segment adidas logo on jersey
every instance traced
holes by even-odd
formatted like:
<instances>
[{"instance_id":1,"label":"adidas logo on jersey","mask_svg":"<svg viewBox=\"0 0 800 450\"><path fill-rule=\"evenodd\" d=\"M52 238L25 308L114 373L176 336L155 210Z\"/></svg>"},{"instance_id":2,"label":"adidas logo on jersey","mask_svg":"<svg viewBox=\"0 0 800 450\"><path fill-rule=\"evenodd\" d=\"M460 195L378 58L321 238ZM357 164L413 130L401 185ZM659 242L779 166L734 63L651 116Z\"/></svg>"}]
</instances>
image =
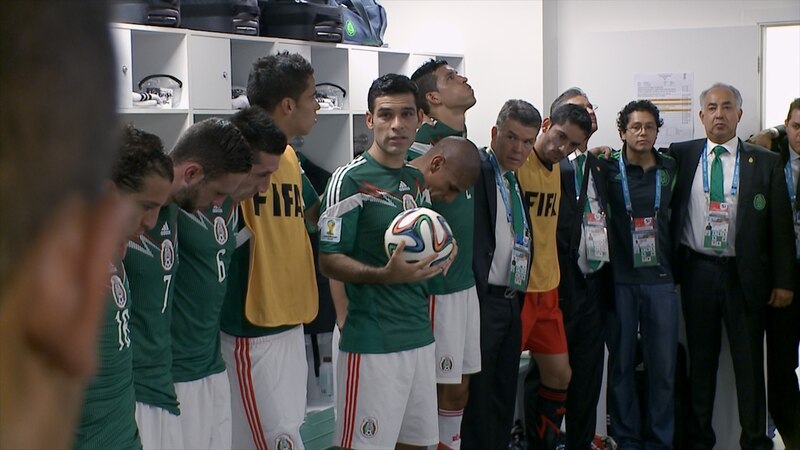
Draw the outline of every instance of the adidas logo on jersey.
<instances>
[{"instance_id":1,"label":"adidas logo on jersey","mask_svg":"<svg viewBox=\"0 0 800 450\"><path fill-rule=\"evenodd\" d=\"M399 185L399 191L403 192L404 191L410 191L410 189L408 185L403 181L401 181Z\"/></svg>"},{"instance_id":2,"label":"adidas logo on jersey","mask_svg":"<svg viewBox=\"0 0 800 450\"><path fill-rule=\"evenodd\" d=\"M212 213L216 214L220 214L223 213L223 209L220 206L214 205L212 209Z\"/></svg>"},{"instance_id":3,"label":"adidas logo on jersey","mask_svg":"<svg viewBox=\"0 0 800 450\"><path fill-rule=\"evenodd\" d=\"M167 236L171 235L171 231L167 223L165 222L162 227L160 233L161 236Z\"/></svg>"}]
</instances>

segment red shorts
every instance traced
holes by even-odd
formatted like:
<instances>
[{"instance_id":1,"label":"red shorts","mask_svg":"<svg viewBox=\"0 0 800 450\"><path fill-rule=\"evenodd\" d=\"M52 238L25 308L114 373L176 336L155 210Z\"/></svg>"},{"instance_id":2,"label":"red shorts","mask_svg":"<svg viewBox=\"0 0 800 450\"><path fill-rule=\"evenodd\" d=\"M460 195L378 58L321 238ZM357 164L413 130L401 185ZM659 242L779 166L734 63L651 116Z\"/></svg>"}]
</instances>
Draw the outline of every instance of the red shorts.
<instances>
[{"instance_id":1,"label":"red shorts","mask_svg":"<svg viewBox=\"0 0 800 450\"><path fill-rule=\"evenodd\" d=\"M535 354L558 354L567 353L567 345L562 313L558 303L558 294L557 288L544 292L532 292L526 293L521 313L522 335L522 350L529 350Z\"/></svg>"}]
</instances>

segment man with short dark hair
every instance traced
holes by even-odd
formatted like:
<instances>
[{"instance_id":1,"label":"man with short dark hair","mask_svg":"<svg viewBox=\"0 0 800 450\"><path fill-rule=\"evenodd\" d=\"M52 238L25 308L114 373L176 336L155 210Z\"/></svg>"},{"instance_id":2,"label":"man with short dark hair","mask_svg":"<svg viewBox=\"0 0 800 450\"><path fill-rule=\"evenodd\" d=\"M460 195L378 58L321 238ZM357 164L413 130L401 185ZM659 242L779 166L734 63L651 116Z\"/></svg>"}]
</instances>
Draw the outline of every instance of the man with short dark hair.
<instances>
[{"instance_id":1,"label":"man with short dark hair","mask_svg":"<svg viewBox=\"0 0 800 450\"><path fill-rule=\"evenodd\" d=\"M789 106L789 111L784 125L786 136L776 141L771 149L780 155L790 199L795 236L794 300L788 307L781 309L768 309L766 321L767 345L767 383L769 412L787 448L800 448L800 395L795 370L798 366L798 347L800 343L800 267L800 212L800 200L797 195L800 190L800 98L796 98Z\"/></svg>"},{"instance_id":2,"label":"man with short dark hair","mask_svg":"<svg viewBox=\"0 0 800 450\"><path fill-rule=\"evenodd\" d=\"M675 380L678 335L678 301L672 274L672 248L669 230L670 204L677 174L677 165L674 159L657 151L654 147L659 129L663 123L658 108L648 100L628 102L618 114L617 127L623 145L621 150L613 152L608 160L603 160L607 172L608 210L614 212L610 217L611 262L614 273L614 302L607 314L607 343L609 352L608 397L609 434L622 448L672 448L675 419ZM646 367L645 378L646 405L640 405L636 383L636 368L637 336L641 336L642 357Z\"/></svg>"},{"instance_id":3,"label":"man with short dark hair","mask_svg":"<svg viewBox=\"0 0 800 450\"><path fill-rule=\"evenodd\" d=\"M591 152L587 151L588 140L560 162L561 184L556 237L560 277L558 288L559 306L563 315L571 373L566 402L566 444L568 448L586 449L591 446L595 436L597 407L600 396L604 367L604 309L613 297L609 258L606 217L605 168ZM550 107L551 114L566 103L584 107L591 120L591 135L597 130L596 107L581 88L574 87L566 90L554 100ZM538 370L534 366L525 379L525 410L526 430L535 428L537 401L532 393L539 389Z\"/></svg>"},{"instance_id":4,"label":"man with short dark hair","mask_svg":"<svg viewBox=\"0 0 800 450\"><path fill-rule=\"evenodd\" d=\"M137 338L131 333L130 320L133 303L125 264L117 259L125 257L126 249L122 245L119 257L109 262L107 302L99 340L100 362L98 372L88 385L85 393L83 411L77 432L75 449L116 448L138 448L142 446L135 416L136 405L132 356L132 343ZM126 238L137 236L155 225L161 207L167 200L173 176L171 160L164 152L159 138L128 125L123 130L119 154L112 171L111 180L122 198L129 200L134 207L130 216L126 218Z\"/></svg>"},{"instance_id":5,"label":"man with short dark hair","mask_svg":"<svg viewBox=\"0 0 800 450\"><path fill-rule=\"evenodd\" d=\"M247 153L225 153L222 149L219 134L215 139L213 130L220 122L210 122L194 127L170 155L176 160L169 202L161 208L155 227L129 240L125 261L127 272L132 289L131 297L135 306L131 310L131 329L136 337L133 349L134 382L137 399L137 421L144 448L183 448L183 438L179 417L180 411L172 374L172 339L170 331L175 291L175 277L178 267L179 255L177 235L179 209L177 199L192 212L210 207L217 190L229 191L240 175L233 176L234 181L221 183L206 178L244 169L237 161L248 157ZM252 175L263 170L256 164L235 190L239 191L257 182ZM258 152L254 152L257 163L262 159ZM203 145L194 145L202 139Z\"/></svg>"},{"instance_id":6,"label":"man with short dark hair","mask_svg":"<svg viewBox=\"0 0 800 450\"><path fill-rule=\"evenodd\" d=\"M520 356L521 329L520 320L520 304L527 285L531 258L531 236L518 182L513 172L521 167L531 153L542 122L540 113L529 103L522 100L508 100L501 109L495 125L491 130L491 146L481 153L481 175L475 187L475 211L473 268L480 307L481 371L471 377L469 395L462 425L462 449L507 449L512 424Z\"/></svg>"},{"instance_id":7,"label":"man with short dark hair","mask_svg":"<svg viewBox=\"0 0 800 450\"><path fill-rule=\"evenodd\" d=\"M720 345L722 322L730 331L728 335L736 380L740 422L742 426L740 441L744 448L771 449L773 444L766 435L766 407L763 368L763 345L766 307L783 308L792 302L794 283L792 269L794 263L791 212L783 169L778 155L738 140L735 134L742 114L741 93L731 85L717 83L702 92L700 117L708 138L671 144L670 151L678 163L678 179L673 196L671 224L676 261L674 275L681 288L681 298L689 347L691 407L689 422L689 436L693 449L711 449L715 442L712 419Z\"/></svg>"},{"instance_id":8,"label":"man with short dark hair","mask_svg":"<svg viewBox=\"0 0 800 450\"><path fill-rule=\"evenodd\" d=\"M436 253L414 263L406 262L401 255L406 245L402 244L388 257L383 241L386 230L397 215L409 207L430 206L430 198L422 173L405 161L421 118L416 85L404 75L390 74L374 80L368 94L367 126L374 131L374 141L369 150L335 171L325 190L323 209L320 220L320 267L324 275L344 283L348 304L347 320L341 330L340 352L337 362L336 444L344 448L421 448L438 443L436 415L434 341L428 311L425 280L444 272L451 261L431 266Z\"/></svg>"},{"instance_id":9,"label":"man with short dark hair","mask_svg":"<svg viewBox=\"0 0 800 450\"><path fill-rule=\"evenodd\" d=\"M517 172L531 224L533 239L532 243L534 258L521 312L522 336L522 350L530 350L538 370L541 381L536 393L534 415L525 419L531 425L525 430L533 449L555 449L561 440L560 426L564 415L567 396L567 388L571 377L565 333L557 288L559 284L558 257L556 238L561 171L553 167L587 140L592 130L591 118L583 106L566 104L557 108L542 124L542 131L538 136L531 154Z\"/></svg>"},{"instance_id":10,"label":"man with short dark hair","mask_svg":"<svg viewBox=\"0 0 800 450\"><path fill-rule=\"evenodd\" d=\"M304 449L299 429L305 418L307 367L303 324L312 321L317 314L319 302L312 248L306 229L307 214L319 198L302 172L295 150L286 144L277 166L267 182L262 179L256 193L242 200L239 206L245 227L237 235L238 252L231 276L227 305L221 324L221 344L231 386L234 448L250 449L280 447ZM250 70L247 91L251 105L262 109L275 127L285 135L286 142L309 133L316 122L316 113L320 107L315 98L316 86L313 67L302 55L281 52L257 59Z\"/></svg>"},{"instance_id":11,"label":"man with short dark hair","mask_svg":"<svg viewBox=\"0 0 800 450\"><path fill-rule=\"evenodd\" d=\"M463 194L444 201L435 195L435 190L430 185L433 208L447 219L456 239L460 244L459 253L447 277L437 277L430 281L430 299L436 346L437 395L438 399L440 448L457 450L460 446L460 431L464 408L467 404L469 376L480 371L480 314L472 264L473 255L472 248L474 220L473 183L460 185ZM474 91L465 78L444 60L431 59L416 70L411 78L419 87L420 102L425 113L423 124L418 129L415 140L409 151L409 159L424 157L434 145L449 137L466 137L465 112L475 104ZM478 156L476 148L474 159L477 167Z\"/></svg>"},{"instance_id":12,"label":"man with short dark hair","mask_svg":"<svg viewBox=\"0 0 800 450\"><path fill-rule=\"evenodd\" d=\"M231 392L220 349L219 317L227 287L228 269L235 246L234 234L238 220L238 214L230 197L249 173L252 166L252 151L238 128L226 120L214 118L203 121L190 127L179 139L172 153L175 164L180 169L181 161L192 162L201 155L210 162L196 169L203 174L194 200L176 201L180 208L177 219L180 259L175 279L173 314L170 328L172 343L172 374L178 401L182 405L180 417L183 444L185 448L231 448ZM190 167L182 173L191 177L192 171Z\"/></svg>"}]
</instances>

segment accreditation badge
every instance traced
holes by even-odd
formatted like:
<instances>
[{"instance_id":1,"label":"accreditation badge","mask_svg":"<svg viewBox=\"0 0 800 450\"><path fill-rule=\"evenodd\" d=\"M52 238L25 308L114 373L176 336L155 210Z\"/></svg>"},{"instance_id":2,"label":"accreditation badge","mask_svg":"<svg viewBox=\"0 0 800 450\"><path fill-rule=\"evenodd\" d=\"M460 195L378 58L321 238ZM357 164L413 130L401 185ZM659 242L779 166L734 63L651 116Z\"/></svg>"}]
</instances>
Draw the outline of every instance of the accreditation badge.
<instances>
[{"instance_id":1,"label":"accreditation badge","mask_svg":"<svg viewBox=\"0 0 800 450\"><path fill-rule=\"evenodd\" d=\"M725 251L728 247L728 233L730 221L730 213L729 204L724 202L712 202L709 203L709 207L707 219L707 223L704 234L704 248L720 251Z\"/></svg>"},{"instance_id":2,"label":"accreditation badge","mask_svg":"<svg viewBox=\"0 0 800 450\"><path fill-rule=\"evenodd\" d=\"M639 218L633 218L632 223L633 263L634 268L654 266L658 266L657 249L657 232L655 227L656 221L654 217L643 217Z\"/></svg>"},{"instance_id":3,"label":"accreditation badge","mask_svg":"<svg viewBox=\"0 0 800 450\"><path fill-rule=\"evenodd\" d=\"M604 214L600 213L585 212L583 218L584 239L586 246L587 259L590 261L601 262L610 262L610 257L606 223Z\"/></svg>"},{"instance_id":4,"label":"accreditation badge","mask_svg":"<svg viewBox=\"0 0 800 450\"><path fill-rule=\"evenodd\" d=\"M530 259L530 251L528 246L515 242L514 246L512 250L510 270L509 271L509 281L508 286L513 289L520 291L525 291L527 288L529 271L528 270Z\"/></svg>"}]
</instances>

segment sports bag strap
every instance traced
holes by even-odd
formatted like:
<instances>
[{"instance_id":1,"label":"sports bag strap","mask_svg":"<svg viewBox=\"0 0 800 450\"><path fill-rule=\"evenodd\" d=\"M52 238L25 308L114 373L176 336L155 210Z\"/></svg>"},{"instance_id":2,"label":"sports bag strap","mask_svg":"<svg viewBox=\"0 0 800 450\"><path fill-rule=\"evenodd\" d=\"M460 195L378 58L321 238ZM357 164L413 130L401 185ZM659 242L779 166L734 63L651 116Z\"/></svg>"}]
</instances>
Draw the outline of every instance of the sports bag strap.
<instances>
[{"instance_id":1,"label":"sports bag strap","mask_svg":"<svg viewBox=\"0 0 800 450\"><path fill-rule=\"evenodd\" d=\"M370 20L366 10L361 0L350 0L356 9L358 13L364 20L367 24L369 29L372 40L376 43L380 42L380 40L376 34L373 26Z\"/></svg>"}]
</instances>

